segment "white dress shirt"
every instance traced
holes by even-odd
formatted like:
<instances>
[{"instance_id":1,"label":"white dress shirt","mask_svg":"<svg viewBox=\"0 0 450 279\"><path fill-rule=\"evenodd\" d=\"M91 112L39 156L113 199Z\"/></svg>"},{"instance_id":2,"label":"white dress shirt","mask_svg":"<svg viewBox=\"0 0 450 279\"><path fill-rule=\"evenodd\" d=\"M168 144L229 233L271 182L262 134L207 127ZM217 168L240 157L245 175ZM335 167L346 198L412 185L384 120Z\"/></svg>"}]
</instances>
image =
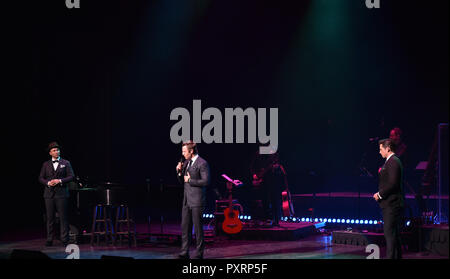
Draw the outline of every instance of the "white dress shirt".
<instances>
[{"instance_id":1,"label":"white dress shirt","mask_svg":"<svg viewBox=\"0 0 450 279\"><path fill-rule=\"evenodd\" d=\"M192 166L197 158L198 158L198 154L192 157L190 166Z\"/></svg>"},{"instance_id":2,"label":"white dress shirt","mask_svg":"<svg viewBox=\"0 0 450 279\"><path fill-rule=\"evenodd\" d=\"M198 154L196 155L191 158L191 161L188 165L186 169L186 175L187 173L187 168L191 167L194 163L197 158L198 158ZM190 181L190 177L188 181L189 183Z\"/></svg>"},{"instance_id":3,"label":"white dress shirt","mask_svg":"<svg viewBox=\"0 0 450 279\"><path fill-rule=\"evenodd\" d=\"M60 157L56 158L58 159L53 159L52 157L52 164L55 171L56 171L57 168L59 164ZM54 160L58 160L58 162L54 163L53 162Z\"/></svg>"},{"instance_id":4,"label":"white dress shirt","mask_svg":"<svg viewBox=\"0 0 450 279\"><path fill-rule=\"evenodd\" d=\"M61 158L59 157L56 159L51 158L53 159L51 159L54 170L56 171L57 168L59 164L59 162ZM58 162L53 163L54 160L58 160ZM61 179L59 179L59 183L62 183ZM52 187L50 186L49 186L48 182L49 183L50 181L47 182L48 186L49 187Z\"/></svg>"},{"instance_id":5,"label":"white dress shirt","mask_svg":"<svg viewBox=\"0 0 450 279\"><path fill-rule=\"evenodd\" d=\"M391 153L393 154L390 154L387 158L385 162L386 163L390 158L391 157L394 155L395 155L395 153Z\"/></svg>"}]
</instances>

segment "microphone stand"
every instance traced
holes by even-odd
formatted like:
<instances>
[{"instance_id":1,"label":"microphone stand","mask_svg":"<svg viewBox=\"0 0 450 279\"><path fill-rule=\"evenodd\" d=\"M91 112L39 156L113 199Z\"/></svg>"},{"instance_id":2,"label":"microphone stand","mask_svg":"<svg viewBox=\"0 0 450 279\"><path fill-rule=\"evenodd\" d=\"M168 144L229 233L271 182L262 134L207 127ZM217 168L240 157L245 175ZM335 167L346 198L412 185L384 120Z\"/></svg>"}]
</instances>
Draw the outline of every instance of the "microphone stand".
<instances>
[{"instance_id":1,"label":"microphone stand","mask_svg":"<svg viewBox=\"0 0 450 279\"><path fill-rule=\"evenodd\" d=\"M149 205L151 204L150 187L150 180L148 177L146 180L146 188L147 186L146 197L147 205ZM147 231L150 237L151 235L151 216L149 208L148 209L147 214L148 212L147 221Z\"/></svg>"}]
</instances>

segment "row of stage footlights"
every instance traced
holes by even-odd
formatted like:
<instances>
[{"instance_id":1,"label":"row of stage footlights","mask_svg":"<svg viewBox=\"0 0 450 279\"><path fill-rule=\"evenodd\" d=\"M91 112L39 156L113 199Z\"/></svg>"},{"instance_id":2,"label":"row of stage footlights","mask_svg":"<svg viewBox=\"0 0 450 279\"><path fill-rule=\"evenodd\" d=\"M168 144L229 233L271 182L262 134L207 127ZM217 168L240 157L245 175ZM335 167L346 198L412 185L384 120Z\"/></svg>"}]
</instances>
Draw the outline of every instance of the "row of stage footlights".
<instances>
[{"instance_id":1,"label":"row of stage footlights","mask_svg":"<svg viewBox=\"0 0 450 279\"><path fill-rule=\"evenodd\" d=\"M358 219L335 218L321 218L299 217L281 217L281 221L297 223L302 222L326 223L339 224L349 224L372 225L379 225L384 222L381 220ZM241 220L252 220L252 217L248 215L240 215L239 218ZM203 218L211 219L215 218L214 214L203 214Z\"/></svg>"}]
</instances>

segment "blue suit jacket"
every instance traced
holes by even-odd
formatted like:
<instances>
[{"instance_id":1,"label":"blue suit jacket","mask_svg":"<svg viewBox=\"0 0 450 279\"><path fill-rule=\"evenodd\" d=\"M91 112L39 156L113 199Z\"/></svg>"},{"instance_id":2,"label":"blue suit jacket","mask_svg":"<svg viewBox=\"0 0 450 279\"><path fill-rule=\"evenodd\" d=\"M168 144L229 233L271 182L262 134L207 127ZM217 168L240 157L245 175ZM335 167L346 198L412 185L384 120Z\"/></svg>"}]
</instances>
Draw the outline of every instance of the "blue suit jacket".
<instances>
[{"instance_id":1,"label":"blue suit jacket","mask_svg":"<svg viewBox=\"0 0 450 279\"><path fill-rule=\"evenodd\" d=\"M210 170L207 161L199 156L194 163L190 168L186 170L187 166L187 163L185 164L183 169L182 174L184 174L188 171L191 178L190 182L184 182L183 175L178 177L179 181L184 184L184 190L183 205L186 205L190 207L206 206L206 186L208 186L210 182Z\"/></svg>"}]
</instances>

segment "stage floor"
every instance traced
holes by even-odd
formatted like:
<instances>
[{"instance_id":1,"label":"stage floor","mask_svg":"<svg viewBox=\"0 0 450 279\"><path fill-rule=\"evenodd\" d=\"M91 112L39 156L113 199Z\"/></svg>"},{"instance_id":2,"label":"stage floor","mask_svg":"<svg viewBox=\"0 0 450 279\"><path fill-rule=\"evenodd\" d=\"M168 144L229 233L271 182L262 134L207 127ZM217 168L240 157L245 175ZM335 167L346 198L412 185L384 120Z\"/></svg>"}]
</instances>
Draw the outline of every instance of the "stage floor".
<instances>
[{"instance_id":1,"label":"stage floor","mask_svg":"<svg viewBox=\"0 0 450 279\"><path fill-rule=\"evenodd\" d=\"M206 243L204 259L365 259L368 255L365 251L365 247L332 243L332 236L330 232L306 236L298 240L278 241L263 239L253 240L232 238L225 236L218 236ZM149 237L139 234L137 247L129 247L125 244L113 246L90 246L90 244L79 244L80 252L80 259L100 259L102 255L109 256L131 257L135 259L176 259L179 252L179 241L161 243L154 241L149 241ZM19 249L40 251L54 259L64 259L67 255L64 248L59 241L55 240L53 247L45 247L45 238L30 236L29 240L8 241L4 239L0 239L0 258L8 258L13 249ZM429 252L412 252L404 251L404 259L449 259ZM179 225L173 224L166 224L163 232L177 234ZM151 228L151 233L160 233L159 225ZM385 250L382 246L380 253L382 258L385 254Z\"/></svg>"}]
</instances>

